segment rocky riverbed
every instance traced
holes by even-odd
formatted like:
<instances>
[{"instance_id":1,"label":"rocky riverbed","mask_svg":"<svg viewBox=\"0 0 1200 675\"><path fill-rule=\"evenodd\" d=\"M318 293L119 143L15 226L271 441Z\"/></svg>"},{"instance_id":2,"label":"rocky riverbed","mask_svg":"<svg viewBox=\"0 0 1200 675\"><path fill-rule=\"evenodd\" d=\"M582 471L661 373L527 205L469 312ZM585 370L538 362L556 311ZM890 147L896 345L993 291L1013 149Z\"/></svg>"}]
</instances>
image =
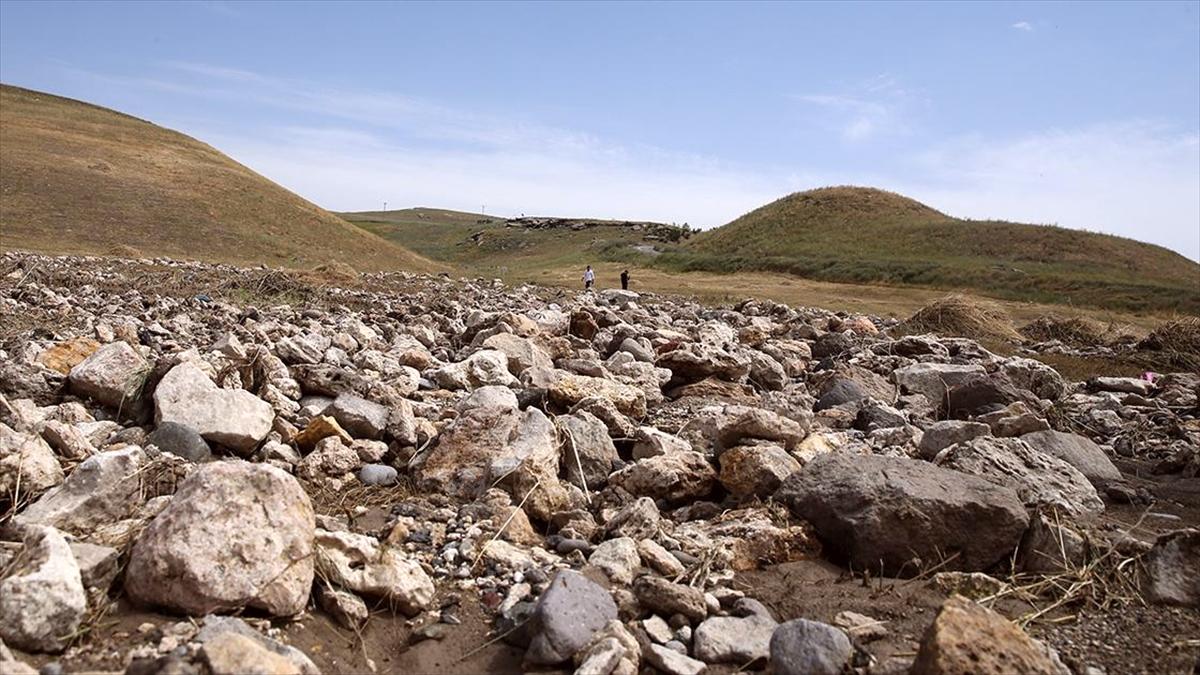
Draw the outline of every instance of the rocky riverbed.
<instances>
[{"instance_id":1,"label":"rocky riverbed","mask_svg":"<svg viewBox=\"0 0 1200 675\"><path fill-rule=\"evenodd\" d=\"M9 253L0 258L0 666L6 672L234 673L568 671L593 675L759 671L779 673L1059 673L1192 672L1200 652L1200 374L1066 379L1030 352L1003 357L964 337L901 334L894 321L752 300L724 307L616 290L582 292L403 274L293 273L173 261L54 257Z\"/></svg>"}]
</instances>

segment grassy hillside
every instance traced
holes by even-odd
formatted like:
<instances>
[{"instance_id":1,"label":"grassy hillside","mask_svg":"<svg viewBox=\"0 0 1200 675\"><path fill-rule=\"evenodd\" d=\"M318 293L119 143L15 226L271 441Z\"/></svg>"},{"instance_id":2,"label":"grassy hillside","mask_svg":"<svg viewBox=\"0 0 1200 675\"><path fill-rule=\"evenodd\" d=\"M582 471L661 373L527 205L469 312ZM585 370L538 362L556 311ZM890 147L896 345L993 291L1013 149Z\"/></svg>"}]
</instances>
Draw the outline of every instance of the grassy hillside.
<instances>
[{"instance_id":1,"label":"grassy hillside","mask_svg":"<svg viewBox=\"0 0 1200 675\"><path fill-rule=\"evenodd\" d=\"M648 249L656 243L646 230L615 221L587 220L590 226L580 229L557 227L541 229L511 225L505 219L442 209L414 208L381 212L359 212L338 214L343 218L379 236L401 243L421 255L458 266L462 273L469 276L499 277L519 281L539 281L563 272L566 276L577 275L586 265L614 259L614 253L641 247Z\"/></svg>"},{"instance_id":2,"label":"grassy hillside","mask_svg":"<svg viewBox=\"0 0 1200 675\"><path fill-rule=\"evenodd\" d=\"M828 281L917 285L951 289L972 289L996 297L1140 311L1144 310L1200 313L1200 265L1164 248L1124 238L1063 228L994 221L970 221L954 218L900 195L870 188L832 187L797 193L763 206L721 227L695 236L684 246L668 251L653 263L676 271L697 270L722 273L750 270L788 273Z\"/></svg>"},{"instance_id":3,"label":"grassy hillside","mask_svg":"<svg viewBox=\"0 0 1200 675\"><path fill-rule=\"evenodd\" d=\"M582 266L592 264L596 271L598 288L616 287L621 269L631 270L633 290L691 295L707 302L734 302L749 297L767 298L791 304L904 318L922 307L946 295L944 290L916 285L832 282L762 271L741 271L735 274L700 271L681 272L655 261L687 254L686 244L673 244L648 238L645 233L617 224L579 230L508 227L504 219L442 209L418 208L381 212L341 213L342 217L381 236L400 242L421 254L456 267L463 275L501 278L510 283L530 282L573 289L579 288ZM1135 326L1143 333L1175 313L1141 307L1135 312L1079 306L1067 307L1024 301L998 300L1019 326L1046 315L1079 316L1104 323ZM666 251L656 256L638 251Z\"/></svg>"},{"instance_id":4,"label":"grassy hillside","mask_svg":"<svg viewBox=\"0 0 1200 675\"><path fill-rule=\"evenodd\" d=\"M259 175L207 145L182 134L118 112L69 99L0 84L0 247L59 253L165 256L227 262L306 267L339 260L364 271L388 269L433 270L441 266L355 227Z\"/></svg>"}]
</instances>

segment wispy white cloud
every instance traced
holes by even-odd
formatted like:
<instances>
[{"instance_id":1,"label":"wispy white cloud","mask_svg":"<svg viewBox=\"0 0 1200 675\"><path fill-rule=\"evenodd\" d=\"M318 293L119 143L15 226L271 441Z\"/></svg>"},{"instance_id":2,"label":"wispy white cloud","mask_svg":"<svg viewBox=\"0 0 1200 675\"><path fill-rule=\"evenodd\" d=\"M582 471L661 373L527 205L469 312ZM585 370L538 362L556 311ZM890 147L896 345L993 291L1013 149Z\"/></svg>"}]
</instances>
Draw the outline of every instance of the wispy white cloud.
<instances>
[{"instance_id":1,"label":"wispy white cloud","mask_svg":"<svg viewBox=\"0 0 1200 675\"><path fill-rule=\"evenodd\" d=\"M1011 24L1011 28L1022 31L1027 32L1033 32L1035 28L1030 22L1026 21L1018 21L1018 22Z\"/></svg>"},{"instance_id":2,"label":"wispy white cloud","mask_svg":"<svg viewBox=\"0 0 1200 675\"><path fill-rule=\"evenodd\" d=\"M818 110L817 121L839 131L843 139L850 142L861 142L881 135L906 133L908 128L905 116L916 99L912 92L902 87L896 79L887 74L883 74L855 86L842 93L805 94L793 96L793 100Z\"/></svg>"}]
</instances>

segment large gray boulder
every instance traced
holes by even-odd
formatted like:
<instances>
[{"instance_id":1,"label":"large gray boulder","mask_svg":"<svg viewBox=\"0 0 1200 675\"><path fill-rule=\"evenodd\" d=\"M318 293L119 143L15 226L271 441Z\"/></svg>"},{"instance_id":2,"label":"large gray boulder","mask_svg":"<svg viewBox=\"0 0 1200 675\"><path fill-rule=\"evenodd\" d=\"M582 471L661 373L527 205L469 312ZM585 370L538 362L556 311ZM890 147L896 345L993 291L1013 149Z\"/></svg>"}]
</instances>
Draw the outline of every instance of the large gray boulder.
<instances>
[{"instance_id":1,"label":"large gray boulder","mask_svg":"<svg viewBox=\"0 0 1200 675\"><path fill-rule=\"evenodd\" d=\"M1096 486L1111 481L1121 480L1121 473L1098 445L1090 439L1081 435L1051 430L1043 430L1022 435L1020 439L1036 450L1064 461L1074 467Z\"/></svg>"},{"instance_id":2,"label":"large gray boulder","mask_svg":"<svg viewBox=\"0 0 1200 675\"><path fill-rule=\"evenodd\" d=\"M976 438L947 448L934 460L940 466L976 476L1013 489L1028 507L1050 506L1077 516L1089 516L1101 513L1105 508L1095 489L1083 474L1066 462L1036 450L1019 438L997 438L988 436Z\"/></svg>"},{"instance_id":3,"label":"large gray boulder","mask_svg":"<svg viewBox=\"0 0 1200 675\"><path fill-rule=\"evenodd\" d=\"M571 570L559 570L539 599L531 619L533 637L525 656L527 662L542 665L557 665L567 661L590 641L595 633L603 628L608 622L617 618L617 607L608 591L581 574Z\"/></svg>"},{"instance_id":4,"label":"large gray boulder","mask_svg":"<svg viewBox=\"0 0 1200 675\"><path fill-rule=\"evenodd\" d=\"M25 529L23 548L4 570L5 575L0 582L0 637L4 642L30 652L58 652L63 650L69 637L75 633L85 614L87 601L78 566L68 544L62 534L50 527L32 526Z\"/></svg>"},{"instance_id":5,"label":"large gray boulder","mask_svg":"<svg viewBox=\"0 0 1200 675\"><path fill-rule=\"evenodd\" d=\"M157 385L153 397L156 410L156 424L171 422L195 429L206 441L220 444L247 456L270 432L275 415L270 404L245 390L220 389L196 364L185 361L172 368Z\"/></svg>"},{"instance_id":6,"label":"large gray boulder","mask_svg":"<svg viewBox=\"0 0 1200 675\"><path fill-rule=\"evenodd\" d=\"M783 483L774 498L811 523L829 552L853 568L891 575L911 576L932 565L945 562L943 569L972 571L983 570L1008 557L1018 545L1030 517L1013 489L918 460L878 456L862 456L831 453L817 456Z\"/></svg>"},{"instance_id":7,"label":"large gray boulder","mask_svg":"<svg viewBox=\"0 0 1200 675\"><path fill-rule=\"evenodd\" d=\"M141 389L150 370L150 364L132 347L127 342L117 341L103 346L71 369L69 376L70 387L73 391L114 409L128 409L141 397Z\"/></svg>"},{"instance_id":8,"label":"large gray boulder","mask_svg":"<svg viewBox=\"0 0 1200 675\"><path fill-rule=\"evenodd\" d=\"M133 546L125 576L125 591L134 601L195 616L213 612L229 612L251 607L276 616L293 616L305 607L314 575L314 514L307 495L292 476L270 465L229 461L204 464L182 482L169 504L149 524Z\"/></svg>"},{"instance_id":9,"label":"large gray boulder","mask_svg":"<svg viewBox=\"0 0 1200 675\"><path fill-rule=\"evenodd\" d=\"M79 464L62 484L48 491L13 519L19 525L37 524L50 526L77 535L85 535L104 525L130 517L137 511L143 500L139 496L141 487L136 475L147 461L146 454L140 447L132 446L123 449L95 454Z\"/></svg>"}]
</instances>

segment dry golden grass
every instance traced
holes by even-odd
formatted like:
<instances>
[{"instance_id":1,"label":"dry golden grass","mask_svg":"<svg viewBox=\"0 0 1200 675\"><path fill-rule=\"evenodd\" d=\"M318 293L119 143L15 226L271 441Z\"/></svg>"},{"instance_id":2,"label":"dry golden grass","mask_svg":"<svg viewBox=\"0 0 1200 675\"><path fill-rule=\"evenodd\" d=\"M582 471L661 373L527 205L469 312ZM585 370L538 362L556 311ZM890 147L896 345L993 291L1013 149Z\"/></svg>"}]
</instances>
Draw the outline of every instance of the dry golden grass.
<instances>
[{"instance_id":1,"label":"dry golden grass","mask_svg":"<svg viewBox=\"0 0 1200 675\"><path fill-rule=\"evenodd\" d=\"M139 119L85 103L0 84L0 248L45 252L139 257L143 255L304 268L338 261L363 271L394 270L435 271L443 267L356 227L244 167L205 143Z\"/></svg>"},{"instance_id":2,"label":"dry golden grass","mask_svg":"<svg viewBox=\"0 0 1200 675\"><path fill-rule=\"evenodd\" d=\"M983 340L1019 341L1021 336L1014 330L1011 316L999 304L956 294L939 299L923 307L901 325L901 331L911 333L935 333L946 336L965 337Z\"/></svg>"}]
</instances>

